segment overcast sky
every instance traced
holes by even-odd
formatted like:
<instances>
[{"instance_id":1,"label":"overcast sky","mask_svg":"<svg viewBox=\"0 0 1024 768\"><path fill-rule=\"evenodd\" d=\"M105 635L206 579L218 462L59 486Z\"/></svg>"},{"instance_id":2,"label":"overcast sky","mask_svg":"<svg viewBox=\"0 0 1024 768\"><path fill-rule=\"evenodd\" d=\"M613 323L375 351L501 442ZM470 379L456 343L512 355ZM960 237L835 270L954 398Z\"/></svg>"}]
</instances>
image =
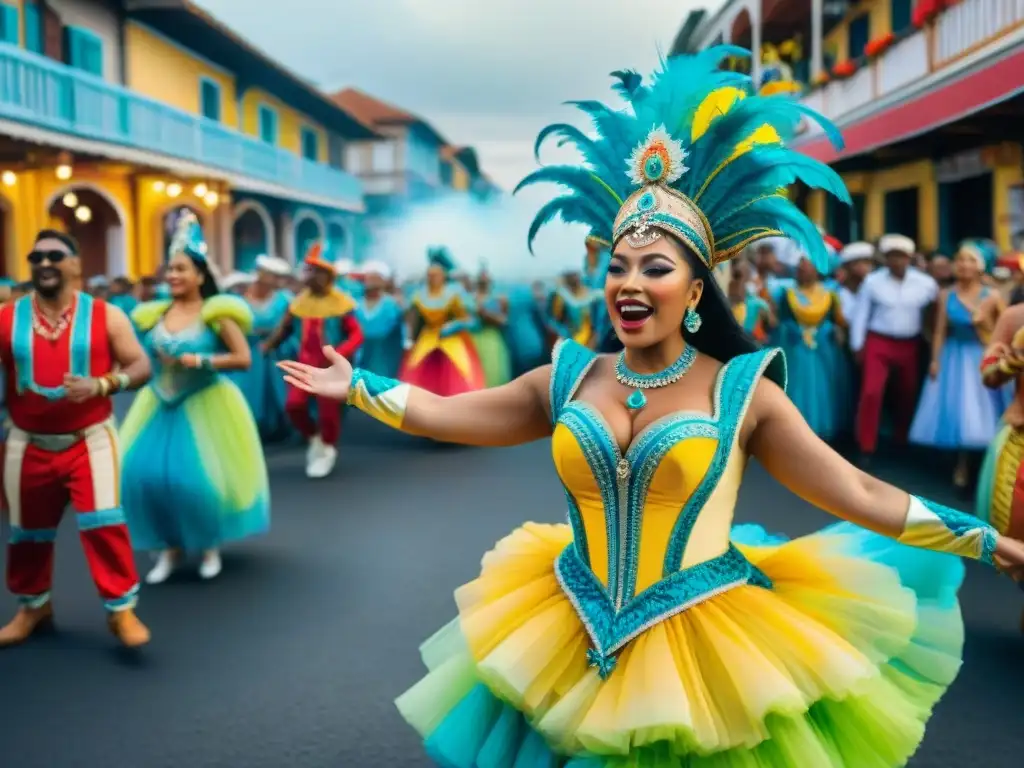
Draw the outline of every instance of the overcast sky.
<instances>
[{"instance_id":1,"label":"overcast sky","mask_svg":"<svg viewBox=\"0 0 1024 768\"><path fill-rule=\"evenodd\" d=\"M551 122L573 120L573 110L560 104L569 99L607 99L611 71L629 67L647 73L656 65L659 47L666 52L690 9L715 6L716 0L388 0L199 0L200 4L271 55L325 90L354 86L424 117L454 144L476 146L486 173L507 190L534 167L532 144L539 129Z\"/></svg>"}]
</instances>

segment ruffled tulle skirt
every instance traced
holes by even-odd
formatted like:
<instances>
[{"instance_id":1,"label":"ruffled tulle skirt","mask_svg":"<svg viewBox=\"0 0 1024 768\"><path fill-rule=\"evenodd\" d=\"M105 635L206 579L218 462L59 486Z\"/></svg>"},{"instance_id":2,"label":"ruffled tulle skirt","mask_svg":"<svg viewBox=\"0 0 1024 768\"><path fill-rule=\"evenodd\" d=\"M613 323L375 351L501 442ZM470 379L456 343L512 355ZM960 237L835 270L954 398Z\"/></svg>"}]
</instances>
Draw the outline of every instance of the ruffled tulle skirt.
<instances>
[{"instance_id":1,"label":"ruffled tulle skirt","mask_svg":"<svg viewBox=\"0 0 1024 768\"><path fill-rule=\"evenodd\" d=\"M990 390L983 385L980 373L983 350L981 342L951 338L944 345L941 353L938 377L926 379L909 434L910 442L945 449L984 450L995 436L1001 416L1013 398L1012 386L997 390Z\"/></svg>"},{"instance_id":2,"label":"ruffled tulle skirt","mask_svg":"<svg viewBox=\"0 0 1024 768\"><path fill-rule=\"evenodd\" d=\"M134 548L143 551L174 549L195 552L216 548L225 543L264 533L270 527L270 502L267 470L255 421L237 385L224 377L173 405L163 403L149 386L138 393L120 431L123 448L122 475L122 502Z\"/></svg>"},{"instance_id":3,"label":"ruffled tulle skirt","mask_svg":"<svg viewBox=\"0 0 1024 768\"><path fill-rule=\"evenodd\" d=\"M429 674L396 701L401 714L424 738L428 754L440 765L450 768L887 768L903 765L921 742L931 709L960 670L963 628L956 596L964 565L954 557L910 549L846 523L791 541L770 537L754 525L734 529L734 540L749 560L773 581L772 589L743 585L712 597L651 627L624 648L611 675L603 681L587 661L588 635L556 579L553 562L572 538L567 526L528 523L503 540L484 559L480 577L455 592L460 616L420 648Z\"/></svg>"}]
</instances>

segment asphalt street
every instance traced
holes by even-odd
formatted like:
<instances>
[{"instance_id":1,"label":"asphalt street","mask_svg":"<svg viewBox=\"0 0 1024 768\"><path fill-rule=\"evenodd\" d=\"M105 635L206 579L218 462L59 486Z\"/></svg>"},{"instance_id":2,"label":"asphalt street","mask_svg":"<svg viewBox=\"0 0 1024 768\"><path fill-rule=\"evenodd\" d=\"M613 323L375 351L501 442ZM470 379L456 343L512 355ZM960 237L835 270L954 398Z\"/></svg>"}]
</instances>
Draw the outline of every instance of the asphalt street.
<instances>
[{"instance_id":1,"label":"asphalt street","mask_svg":"<svg viewBox=\"0 0 1024 768\"><path fill-rule=\"evenodd\" d=\"M5 768L406 768L428 767L417 737L398 716L391 701L422 674L417 644L454 615L452 589L475 576L481 556L497 539L525 520L564 520L564 498L552 470L546 441L512 449L484 450L439 446L394 435L354 413L346 422L347 436L336 475L319 482L306 481L298 448L270 452L274 520L271 535L229 549L220 579L203 584L190 571L161 586L145 589L139 611L154 633L152 646L136 657L114 651L70 520L65 521L59 543L55 592L59 633L0 654L0 764ZM1024 751L1024 729L1020 729L1024 684L1024 643L1019 626L1024 594L994 574L972 564L962 596L968 632L965 667L930 724L923 748L911 764L916 768L1020 768ZM827 524L829 518L788 494L753 463L740 496L738 517L794 536ZM879 475L949 504L945 473L932 462L899 458L880 465ZM5 618L15 605L3 594L0 612Z\"/></svg>"}]
</instances>

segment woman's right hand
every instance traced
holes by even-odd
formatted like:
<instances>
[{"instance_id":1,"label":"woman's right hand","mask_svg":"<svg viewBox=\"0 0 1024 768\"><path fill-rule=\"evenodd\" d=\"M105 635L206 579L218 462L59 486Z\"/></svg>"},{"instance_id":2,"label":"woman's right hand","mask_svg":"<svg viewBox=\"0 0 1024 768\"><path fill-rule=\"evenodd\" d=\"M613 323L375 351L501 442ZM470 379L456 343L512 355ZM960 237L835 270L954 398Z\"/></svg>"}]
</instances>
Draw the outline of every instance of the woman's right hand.
<instances>
[{"instance_id":1,"label":"woman's right hand","mask_svg":"<svg viewBox=\"0 0 1024 768\"><path fill-rule=\"evenodd\" d=\"M326 345L323 349L323 354L330 364L329 368L319 368L293 361L282 361L277 364L285 373L285 382L315 396L344 402L347 398L353 374L353 368L350 362L333 348Z\"/></svg>"},{"instance_id":2,"label":"woman's right hand","mask_svg":"<svg viewBox=\"0 0 1024 768\"><path fill-rule=\"evenodd\" d=\"M937 379L939 372L939 360L932 360L929 366L928 374L931 379Z\"/></svg>"}]
</instances>

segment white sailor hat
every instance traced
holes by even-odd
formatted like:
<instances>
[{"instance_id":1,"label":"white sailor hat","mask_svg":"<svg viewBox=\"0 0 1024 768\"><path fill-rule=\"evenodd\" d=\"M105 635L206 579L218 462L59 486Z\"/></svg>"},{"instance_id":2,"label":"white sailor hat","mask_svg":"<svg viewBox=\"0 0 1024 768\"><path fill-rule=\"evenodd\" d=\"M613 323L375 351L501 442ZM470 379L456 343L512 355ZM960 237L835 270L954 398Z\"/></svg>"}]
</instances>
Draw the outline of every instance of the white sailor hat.
<instances>
[{"instance_id":1,"label":"white sailor hat","mask_svg":"<svg viewBox=\"0 0 1024 768\"><path fill-rule=\"evenodd\" d=\"M232 290L238 287L251 284L255 280L252 275L237 271L235 271L220 279L220 287L224 290Z\"/></svg>"},{"instance_id":2,"label":"white sailor hat","mask_svg":"<svg viewBox=\"0 0 1024 768\"><path fill-rule=\"evenodd\" d=\"M906 236L898 234L886 234L879 241L878 251L884 255L893 252L902 253L912 257L916 252L916 244L912 239Z\"/></svg>"},{"instance_id":3,"label":"white sailor hat","mask_svg":"<svg viewBox=\"0 0 1024 768\"><path fill-rule=\"evenodd\" d=\"M377 275L388 281L392 276L393 272L389 265L380 260L369 260L362 264L360 270L362 274L372 274Z\"/></svg>"},{"instance_id":4,"label":"white sailor hat","mask_svg":"<svg viewBox=\"0 0 1024 768\"><path fill-rule=\"evenodd\" d=\"M255 259L255 268L260 271L277 276L285 277L291 274L292 269L288 262L283 258L261 254Z\"/></svg>"},{"instance_id":5,"label":"white sailor hat","mask_svg":"<svg viewBox=\"0 0 1024 768\"><path fill-rule=\"evenodd\" d=\"M875 255L875 248L870 243L861 241L848 244L843 248L840 254L841 263L845 265L856 261L873 259Z\"/></svg>"},{"instance_id":6,"label":"white sailor hat","mask_svg":"<svg viewBox=\"0 0 1024 768\"><path fill-rule=\"evenodd\" d=\"M109 281L107 277L102 275L97 275L88 279L87 286L91 288L101 288L109 286Z\"/></svg>"}]
</instances>

